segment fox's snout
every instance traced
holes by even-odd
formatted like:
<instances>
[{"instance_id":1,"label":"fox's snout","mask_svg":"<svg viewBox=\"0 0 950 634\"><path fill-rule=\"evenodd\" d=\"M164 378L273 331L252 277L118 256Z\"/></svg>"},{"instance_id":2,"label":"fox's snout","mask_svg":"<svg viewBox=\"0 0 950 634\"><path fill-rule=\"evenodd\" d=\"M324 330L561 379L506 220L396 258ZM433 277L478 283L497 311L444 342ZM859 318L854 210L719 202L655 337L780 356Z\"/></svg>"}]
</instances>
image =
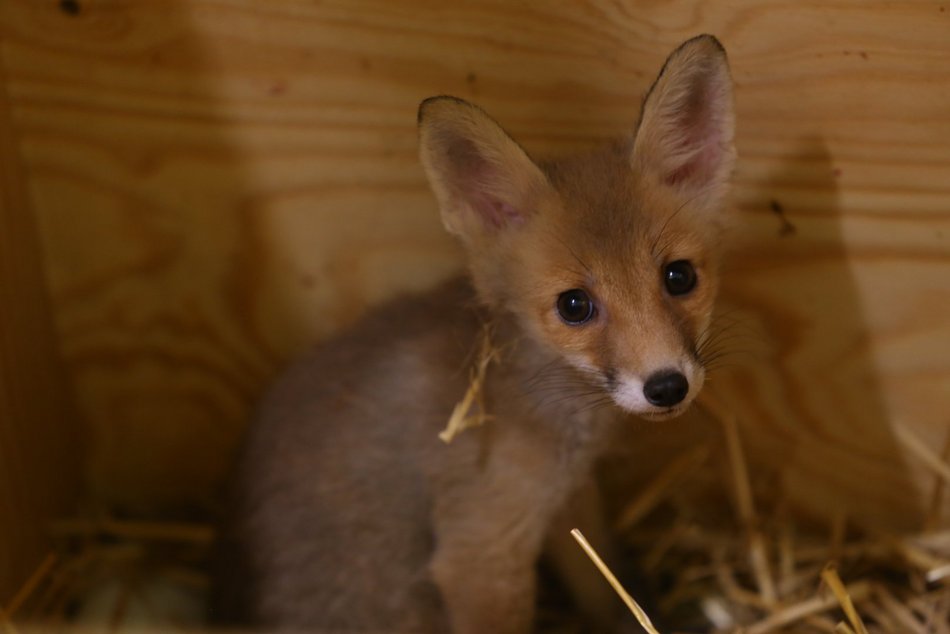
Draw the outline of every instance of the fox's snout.
<instances>
[{"instance_id":1,"label":"fox's snout","mask_svg":"<svg viewBox=\"0 0 950 634\"><path fill-rule=\"evenodd\" d=\"M607 386L607 391L618 407L628 412L652 418L664 418L682 413L702 387L705 376L705 369L692 359L682 363L683 368L668 367L650 372L643 378L634 373L619 373L618 378Z\"/></svg>"}]
</instances>

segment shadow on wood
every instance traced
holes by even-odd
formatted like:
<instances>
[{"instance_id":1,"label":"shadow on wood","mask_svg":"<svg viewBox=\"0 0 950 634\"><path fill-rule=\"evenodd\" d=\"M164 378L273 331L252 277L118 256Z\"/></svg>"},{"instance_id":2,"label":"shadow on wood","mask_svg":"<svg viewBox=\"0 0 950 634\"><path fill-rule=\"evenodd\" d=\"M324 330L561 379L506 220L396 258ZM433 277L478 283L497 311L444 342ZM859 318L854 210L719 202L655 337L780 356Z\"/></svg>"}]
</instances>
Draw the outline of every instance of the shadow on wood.
<instances>
[{"instance_id":1,"label":"shadow on wood","mask_svg":"<svg viewBox=\"0 0 950 634\"><path fill-rule=\"evenodd\" d=\"M808 138L757 188L738 250L724 271L724 302L736 306L737 319L750 334L729 340L740 349L747 346L750 353L715 379L713 384L736 411L759 481L772 483L779 488L763 498L786 501L794 508L824 521L841 514L865 526L880 528L918 528L922 519L920 501L892 432L891 421L879 384L864 307L851 267L862 255L847 250L845 238L846 218L840 206L832 158L822 138Z\"/></svg>"}]
</instances>

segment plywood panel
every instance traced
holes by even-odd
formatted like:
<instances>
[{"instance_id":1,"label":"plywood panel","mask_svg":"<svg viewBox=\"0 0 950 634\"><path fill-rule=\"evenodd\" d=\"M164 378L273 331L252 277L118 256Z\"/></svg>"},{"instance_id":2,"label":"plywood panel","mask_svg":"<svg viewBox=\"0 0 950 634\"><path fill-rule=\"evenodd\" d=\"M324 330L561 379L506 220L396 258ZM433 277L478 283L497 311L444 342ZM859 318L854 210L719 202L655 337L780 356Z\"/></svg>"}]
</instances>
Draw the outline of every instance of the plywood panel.
<instances>
[{"instance_id":1,"label":"plywood panel","mask_svg":"<svg viewBox=\"0 0 950 634\"><path fill-rule=\"evenodd\" d=\"M63 13L54 3L6 2L2 10L8 90L45 246L62 347L90 427L92 479L108 499L130 505L205 500L214 490L252 402L278 363L307 343L336 331L373 303L404 288L425 286L460 266L456 250L442 232L415 157L414 111L421 97L447 92L480 102L536 155L577 149L630 129L643 91L669 49L693 33L716 32L729 49L737 84L739 139L737 254L727 269L726 292L738 353L712 382L737 413L760 468L782 479L793 501L818 514L845 505L853 514L890 524L914 518L926 476L907 464L892 435L892 421L902 420L931 445L942 444L950 412L950 94L950 12L938 3L739 1L509 3L221 1L135 2L79 1L79 14Z\"/></svg>"},{"instance_id":2,"label":"plywood panel","mask_svg":"<svg viewBox=\"0 0 950 634\"><path fill-rule=\"evenodd\" d=\"M59 357L42 268L43 261L19 163L4 90L3 73L0 67L0 519L0 607L14 593L40 563L49 548L45 534L46 524L51 518L68 511L75 502L79 472L80 447L77 442L77 422L71 406L69 391Z\"/></svg>"}]
</instances>

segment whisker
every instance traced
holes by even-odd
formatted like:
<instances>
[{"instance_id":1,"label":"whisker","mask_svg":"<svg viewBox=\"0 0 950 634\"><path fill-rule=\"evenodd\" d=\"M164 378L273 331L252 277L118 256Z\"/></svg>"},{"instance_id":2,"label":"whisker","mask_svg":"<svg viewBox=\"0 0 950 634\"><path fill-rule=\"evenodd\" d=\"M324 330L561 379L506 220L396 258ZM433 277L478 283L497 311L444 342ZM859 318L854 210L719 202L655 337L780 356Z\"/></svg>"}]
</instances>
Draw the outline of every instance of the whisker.
<instances>
[{"instance_id":1,"label":"whisker","mask_svg":"<svg viewBox=\"0 0 950 634\"><path fill-rule=\"evenodd\" d=\"M743 318L740 309L736 308L717 313L707 328L699 334L693 352L695 357L703 367L710 371L732 365L740 365L736 358L745 355L754 357L754 351L745 345L753 339L755 332L748 320Z\"/></svg>"}]
</instances>

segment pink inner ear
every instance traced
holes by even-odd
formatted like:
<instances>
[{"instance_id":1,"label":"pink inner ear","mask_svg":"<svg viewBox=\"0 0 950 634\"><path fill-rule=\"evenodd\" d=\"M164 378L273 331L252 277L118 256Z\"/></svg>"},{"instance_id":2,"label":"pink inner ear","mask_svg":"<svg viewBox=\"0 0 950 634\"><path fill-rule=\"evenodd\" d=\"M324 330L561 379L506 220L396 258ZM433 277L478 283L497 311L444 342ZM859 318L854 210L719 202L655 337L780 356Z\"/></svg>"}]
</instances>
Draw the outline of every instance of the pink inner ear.
<instances>
[{"instance_id":1,"label":"pink inner ear","mask_svg":"<svg viewBox=\"0 0 950 634\"><path fill-rule=\"evenodd\" d=\"M492 164L481 155L475 145L469 139L457 139L455 144L451 147L449 154L452 160L453 171L452 178L458 183L457 187L461 196L478 216L486 227L492 229L499 229L509 225L523 223L524 217L515 206L501 199L494 191L499 178L496 173L500 168Z\"/></svg>"},{"instance_id":2,"label":"pink inner ear","mask_svg":"<svg viewBox=\"0 0 950 634\"><path fill-rule=\"evenodd\" d=\"M513 206L496 198L485 192L481 191L477 190L470 193L468 198L472 207L488 227L495 229L499 229L512 224L521 224L524 219L523 215Z\"/></svg>"},{"instance_id":3,"label":"pink inner ear","mask_svg":"<svg viewBox=\"0 0 950 634\"><path fill-rule=\"evenodd\" d=\"M704 140L702 148L687 161L667 175L665 181L670 185L688 184L703 185L713 180L720 162L722 154L716 137L712 137Z\"/></svg>"},{"instance_id":4,"label":"pink inner ear","mask_svg":"<svg viewBox=\"0 0 950 634\"><path fill-rule=\"evenodd\" d=\"M681 107L681 112L677 113L675 126L679 136L673 156L679 156L685 159L668 173L665 180L670 185L688 184L702 187L715 179L722 162L722 124L717 107L721 104L721 96L715 94L715 86L704 83L693 88Z\"/></svg>"}]
</instances>

